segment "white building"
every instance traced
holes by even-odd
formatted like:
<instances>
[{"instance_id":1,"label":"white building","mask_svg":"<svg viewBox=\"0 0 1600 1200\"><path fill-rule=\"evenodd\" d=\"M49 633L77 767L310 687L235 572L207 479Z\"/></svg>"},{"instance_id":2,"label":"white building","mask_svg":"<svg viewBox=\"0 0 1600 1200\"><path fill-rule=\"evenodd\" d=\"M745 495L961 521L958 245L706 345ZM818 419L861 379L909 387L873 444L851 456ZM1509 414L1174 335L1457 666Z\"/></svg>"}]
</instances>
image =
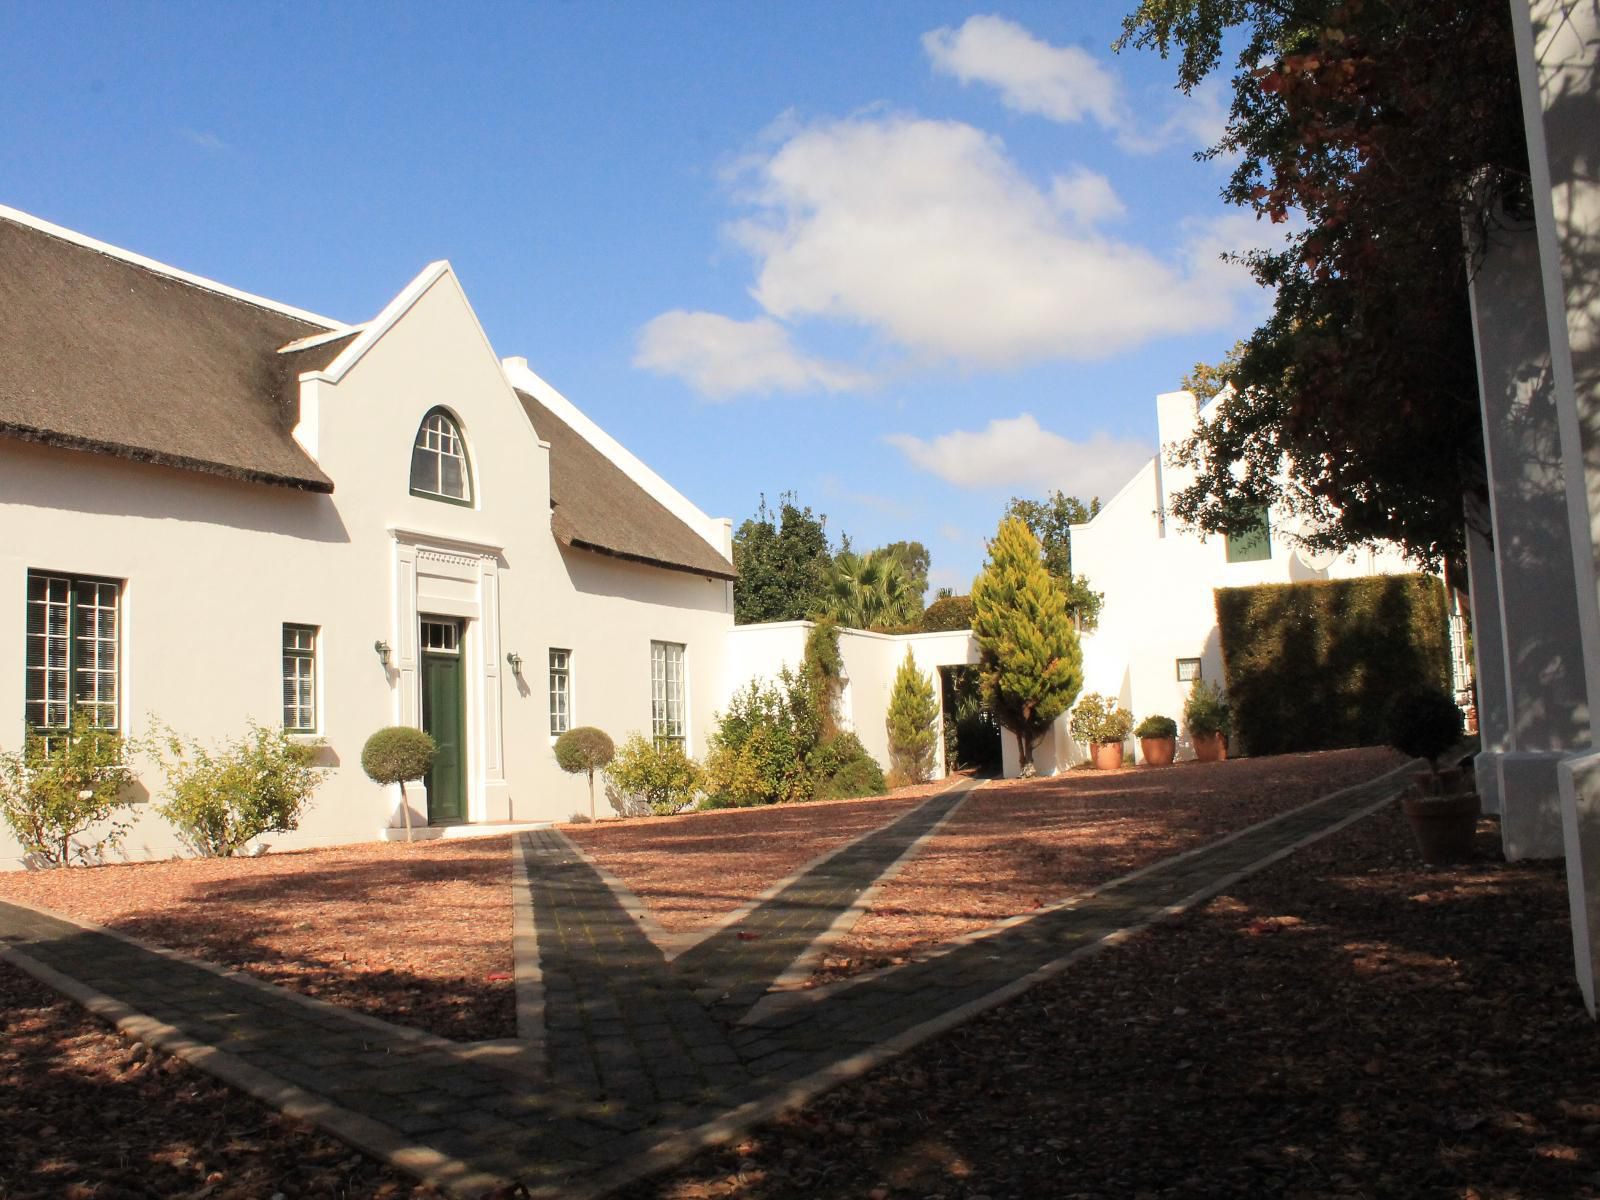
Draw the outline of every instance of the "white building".
<instances>
[{"instance_id":1,"label":"white building","mask_svg":"<svg viewBox=\"0 0 1600 1200\"><path fill-rule=\"evenodd\" d=\"M561 819L586 806L584 782L559 772L550 749L555 731L579 722L679 739L701 754L719 700L732 607L731 524L705 516L516 359L498 360L448 263L431 264L370 322L350 326L197 278L10 210L0 209L0 630L0 747L16 749L25 726L61 727L73 703L87 704L104 724L142 734L153 717L205 742L243 734L247 719L319 740L330 772L298 834L272 840L285 846L370 840L402 822L397 799L366 780L358 759L367 736L397 722L428 727L443 748L428 789L410 789L417 822L476 824ZM179 849L171 827L144 806L123 850L130 857L165 856ZM0 865L16 865L20 848L0 830ZM146 764L143 782L159 788L160 772Z\"/></svg>"}]
</instances>

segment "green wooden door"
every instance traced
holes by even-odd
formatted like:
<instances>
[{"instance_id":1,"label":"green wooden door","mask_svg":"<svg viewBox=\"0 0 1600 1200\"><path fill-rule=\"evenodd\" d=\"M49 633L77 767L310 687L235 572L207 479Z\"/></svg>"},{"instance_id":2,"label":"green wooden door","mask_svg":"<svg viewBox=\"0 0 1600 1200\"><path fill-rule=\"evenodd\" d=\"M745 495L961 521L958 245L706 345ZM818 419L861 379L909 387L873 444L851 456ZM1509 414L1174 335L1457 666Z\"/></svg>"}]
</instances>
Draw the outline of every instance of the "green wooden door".
<instances>
[{"instance_id":1,"label":"green wooden door","mask_svg":"<svg viewBox=\"0 0 1600 1200\"><path fill-rule=\"evenodd\" d=\"M428 819L433 825L466 820L464 729L464 689L459 644L459 624L425 620L421 665L422 727L436 740L438 751L427 779Z\"/></svg>"}]
</instances>

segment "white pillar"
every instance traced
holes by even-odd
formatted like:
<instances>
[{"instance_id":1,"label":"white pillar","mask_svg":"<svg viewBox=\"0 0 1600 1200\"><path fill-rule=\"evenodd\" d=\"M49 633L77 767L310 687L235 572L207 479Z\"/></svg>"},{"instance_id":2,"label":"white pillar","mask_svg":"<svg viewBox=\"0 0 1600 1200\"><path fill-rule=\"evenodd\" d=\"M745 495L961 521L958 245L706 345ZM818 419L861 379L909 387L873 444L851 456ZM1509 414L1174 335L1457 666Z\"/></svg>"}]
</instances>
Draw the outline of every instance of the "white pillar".
<instances>
[{"instance_id":1,"label":"white pillar","mask_svg":"<svg viewBox=\"0 0 1600 1200\"><path fill-rule=\"evenodd\" d=\"M1563 850L1558 766L1572 751L1589 747L1588 709L1562 463L1536 234L1531 224L1502 215L1474 234L1480 258L1470 286L1482 410L1509 727L1507 746L1481 755L1480 771L1497 773L1503 847L1509 859L1561 857Z\"/></svg>"},{"instance_id":2,"label":"white pillar","mask_svg":"<svg viewBox=\"0 0 1600 1200\"><path fill-rule=\"evenodd\" d=\"M1600 177L1594 167L1600 155L1600 0L1511 0L1549 334L1554 390L1567 484L1567 512L1576 578L1577 621L1583 643L1588 693L1600 698L1600 443ZM1600 957L1600 754L1590 753L1570 759L1561 769L1562 816L1577 977L1591 1014L1596 1011L1596 972Z\"/></svg>"},{"instance_id":3,"label":"white pillar","mask_svg":"<svg viewBox=\"0 0 1600 1200\"><path fill-rule=\"evenodd\" d=\"M1511 748L1509 708L1501 610L1493 548L1486 534L1469 522L1466 532L1467 556L1472 619L1472 637L1477 716L1481 753L1475 758L1477 785L1486 813L1501 813L1499 758ZM1486 524L1489 515L1485 511L1480 517Z\"/></svg>"}]
</instances>

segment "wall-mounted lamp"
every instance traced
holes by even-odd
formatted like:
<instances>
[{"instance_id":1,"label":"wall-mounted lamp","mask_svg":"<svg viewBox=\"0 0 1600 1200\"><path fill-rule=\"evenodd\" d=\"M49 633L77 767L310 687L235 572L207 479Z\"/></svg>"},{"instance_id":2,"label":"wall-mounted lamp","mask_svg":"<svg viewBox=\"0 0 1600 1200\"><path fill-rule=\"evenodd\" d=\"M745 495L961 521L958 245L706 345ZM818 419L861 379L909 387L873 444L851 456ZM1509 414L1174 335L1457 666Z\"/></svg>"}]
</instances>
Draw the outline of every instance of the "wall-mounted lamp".
<instances>
[{"instance_id":1,"label":"wall-mounted lamp","mask_svg":"<svg viewBox=\"0 0 1600 1200\"><path fill-rule=\"evenodd\" d=\"M386 668L389 666L391 649L389 643L381 639L374 642L373 647L380 660L381 665Z\"/></svg>"},{"instance_id":2,"label":"wall-mounted lamp","mask_svg":"<svg viewBox=\"0 0 1600 1200\"><path fill-rule=\"evenodd\" d=\"M509 664L514 674L520 676L523 660L521 656L514 652L509 652L506 657Z\"/></svg>"}]
</instances>

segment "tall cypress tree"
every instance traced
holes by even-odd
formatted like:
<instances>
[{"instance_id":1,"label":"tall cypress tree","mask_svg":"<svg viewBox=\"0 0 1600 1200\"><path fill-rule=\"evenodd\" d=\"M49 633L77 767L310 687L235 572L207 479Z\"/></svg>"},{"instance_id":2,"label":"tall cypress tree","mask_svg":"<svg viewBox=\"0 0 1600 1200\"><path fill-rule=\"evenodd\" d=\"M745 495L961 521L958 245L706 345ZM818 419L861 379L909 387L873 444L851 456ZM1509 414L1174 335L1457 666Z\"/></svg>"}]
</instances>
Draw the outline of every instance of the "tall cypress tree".
<instances>
[{"instance_id":1,"label":"tall cypress tree","mask_svg":"<svg viewBox=\"0 0 1600 1200\"><path fill-rule=\"evenodd\" d=\"M1083 683L1081 647L1068 614L1066 596L1044 565L1040 544L1023 520L1013 517L1003 520L990 546L988 558L972 589L973 631L980 648L980 673L986 706L1017 739L1022 776L1034 775L1034 747L1056 718L1074 703Z\"/></svg>"},{"instance_id":2,"label":"tall cypress tree","mask_svg":"<svg viewBox=\"0 0 1600 1200\"><path fill-rule=\"evenodd\" d=\"M935 754L939 709L930 680L916 667L912 652L908 646L905 657L896 674L886 715L886 723L892 768L891 786L924 783L931 777Z\"/></svg>"}]
</instances>

